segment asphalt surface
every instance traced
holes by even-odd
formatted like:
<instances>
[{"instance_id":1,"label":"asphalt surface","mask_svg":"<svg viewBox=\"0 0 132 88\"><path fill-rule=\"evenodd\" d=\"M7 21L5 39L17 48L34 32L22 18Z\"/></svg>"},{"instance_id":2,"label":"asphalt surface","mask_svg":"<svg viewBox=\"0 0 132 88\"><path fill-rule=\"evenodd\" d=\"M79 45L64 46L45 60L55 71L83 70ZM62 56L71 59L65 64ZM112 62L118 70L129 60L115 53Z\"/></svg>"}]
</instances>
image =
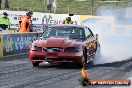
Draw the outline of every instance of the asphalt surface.
<instances>
[{"instance_id":1,"label":"asphalt surface","mask_svg":"<svg viewBox=\"0 0 132 88\"><path fill-rule=\"evenodd\" d=\"M18 56L17 57L13 57L3 58L0 59L0 88L113 88L112 86L87 86L85 87L81 86L78 80L81 75L81 68L80 68L75 64L71 64L55 65L51 65L46 63L42 63L41 62L40 67L32 67L32 65L29 60L27 56L26 57L22 57ZM92 79L127 79L131 77L132 77L132 59L129 60L120 62L106 64L100 65L95 65L87 68L87 70L89 73L89 78ZM131 88L126 86L124 87L119 87L120 88ZM117 87L114 87L114 88L117 88Z\"/></svg>"}]
</instances>

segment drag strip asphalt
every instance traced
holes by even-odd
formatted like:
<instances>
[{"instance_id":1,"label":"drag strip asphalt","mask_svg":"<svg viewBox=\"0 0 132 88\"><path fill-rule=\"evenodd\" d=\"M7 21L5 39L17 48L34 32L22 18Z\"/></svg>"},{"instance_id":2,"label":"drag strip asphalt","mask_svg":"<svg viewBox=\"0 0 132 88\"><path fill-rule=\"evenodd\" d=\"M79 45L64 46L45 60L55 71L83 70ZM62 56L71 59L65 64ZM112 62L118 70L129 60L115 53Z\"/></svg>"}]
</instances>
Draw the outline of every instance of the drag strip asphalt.
<instances>
[{"instance_id":1,"label":"drag strip asphalt","mask_svg":"<svg viewBox=\"0 0 132 88\"><path fill-rule=\"evenodd\" d=\"M41 62L40 67L33 67L27 56L23 57L18 56L14 57L6 58L1 58L0 61L0 88L115 88L117 87L109 86L87 86L85 87L81 86L78 80L81 75L81 68L72 63L71 64L67 63L62 65L51 65L46 63L42 63ZM89 74L89 78L92 79L127 79L132 77L132 59L129 60L120 62L118 62L105 64L99 65L94 65L87 68L87 70ZM126 86L125 88L130 88Z\"/></svg>"}]
</instances>

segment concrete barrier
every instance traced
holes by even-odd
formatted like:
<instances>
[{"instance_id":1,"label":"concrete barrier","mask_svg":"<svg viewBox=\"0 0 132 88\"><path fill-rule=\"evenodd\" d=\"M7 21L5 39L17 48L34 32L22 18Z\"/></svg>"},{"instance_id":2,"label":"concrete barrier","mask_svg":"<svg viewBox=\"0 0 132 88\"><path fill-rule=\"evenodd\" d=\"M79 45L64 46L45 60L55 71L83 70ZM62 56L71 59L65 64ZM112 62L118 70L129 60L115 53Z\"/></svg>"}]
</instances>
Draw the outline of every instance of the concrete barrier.
<instances>
[{"instance_id":1,"label":"concrete barrier","mask_svg":"<svg viewBox=\"0 0 132 88\"><path fill-rule=\"evenodd\" d=\"M28 52L30 48L30 44L35 40L39 38L37 37L39 37L41 33L35 32L31 32L33 33L19 33L5 34L1 34L0 37L0 50L1 48L0 53L0 57L11 55L18 54L20 54Z\"/></svg>"}]
</instances>

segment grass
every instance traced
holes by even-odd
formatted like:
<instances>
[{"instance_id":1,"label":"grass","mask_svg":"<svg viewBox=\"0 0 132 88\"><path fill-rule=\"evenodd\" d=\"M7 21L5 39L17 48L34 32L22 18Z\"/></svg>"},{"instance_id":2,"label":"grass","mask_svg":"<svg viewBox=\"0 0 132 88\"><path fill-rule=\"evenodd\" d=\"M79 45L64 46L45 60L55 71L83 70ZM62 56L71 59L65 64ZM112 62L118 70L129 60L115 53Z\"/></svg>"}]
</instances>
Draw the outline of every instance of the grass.
<instances>
[{"instance_id":1,"label":"grass","mask_svg":"<svg viewBox=\"0 0 132 88\"><path fill-rule=\"evenodd\" d=\"M109 9L113 9L113 10L121 8L125 8L127 6L132 6L132 1L130 0L120 0L123 1L129 1L127 2L114 3L106 2L97 2L102 0L87 0L83 1L71 0L58 0L59 4L58 2L58 6L57 13L67 13L82 14L86 14L91 15L91 14L95 15L97 10L101 7L103 7ZM15 10L28 11L30 9L34 10L32 11L43 12L48 12L46 6L47 8L46 3L47 3L46 1L48 0L9 0L10 10ZM2 5L2 8L4 8L4 5ZM111 0L108 0L109 2ZM102 1L107 1L105 0ZM93 5L92 3L93 1ZM52 11L53 13L53 10Z\"/></svg>"}]
</instances>

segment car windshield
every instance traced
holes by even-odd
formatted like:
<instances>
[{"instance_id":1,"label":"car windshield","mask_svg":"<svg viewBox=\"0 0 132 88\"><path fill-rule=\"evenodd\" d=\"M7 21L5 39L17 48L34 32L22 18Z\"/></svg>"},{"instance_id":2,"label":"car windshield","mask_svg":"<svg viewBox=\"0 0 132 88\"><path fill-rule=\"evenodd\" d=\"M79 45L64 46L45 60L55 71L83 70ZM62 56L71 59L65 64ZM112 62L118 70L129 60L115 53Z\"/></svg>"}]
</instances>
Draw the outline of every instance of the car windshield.
<instances>
[{"instance_id":1,"label":"car windshield","mask_svg":"<svg viewBox=\"0 0 132 88\"><path fill-rule=\"evenodd\" d=\"M47 38L55 36L61 36L68 37L72 39L75 39L84 40L84 29L83 28L75 27L50 27L52 28L48 28L42 35L42 37Z\"/></svg>"}]
</instances>

